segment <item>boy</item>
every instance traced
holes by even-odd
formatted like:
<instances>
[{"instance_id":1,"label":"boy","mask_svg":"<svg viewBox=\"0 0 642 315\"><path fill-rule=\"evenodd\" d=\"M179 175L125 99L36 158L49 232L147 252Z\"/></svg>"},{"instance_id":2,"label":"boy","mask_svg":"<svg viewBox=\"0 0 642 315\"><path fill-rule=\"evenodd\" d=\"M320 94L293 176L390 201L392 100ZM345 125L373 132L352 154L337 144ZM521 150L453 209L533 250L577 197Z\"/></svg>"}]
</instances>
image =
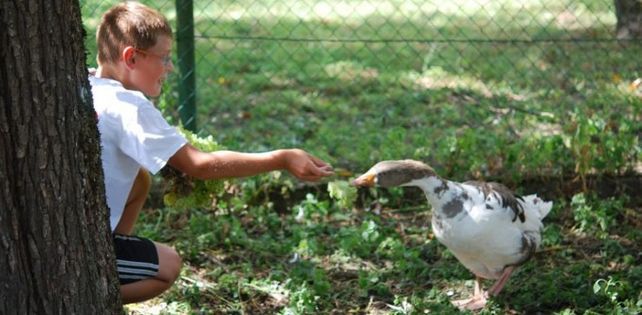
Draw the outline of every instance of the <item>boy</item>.
<instances>
[{"instance_id":1,"label":"boy","mask_svg":"<svg viewBox=\"0 0 642 315\"><path fill-rule=\"evenodd\" d=\"M173 69L170 53L172 45L172 31L165 17L157 11L137 3L122 3L113 7L103 15L97 32L98 68L90 80L101 138L103 167L105 176L107 203L110 209L110 222L113 233L123 302L128 303L143 301L158 295L170 287L180 273L181 260L176 251L168 246L130 235L150 188L151 182L149 172L156 173L167 164L191 176L202 179L209 179L250 176L274 170L286 170L301 180L316 181L325 176L333 174L331 166L299 149L278 150L264 153L244 153L228 151L202 152L187 143L174 127L169 126L160 113L146 97L154 97L160 94L163 81Z\"/></svg>"}]
</instances>

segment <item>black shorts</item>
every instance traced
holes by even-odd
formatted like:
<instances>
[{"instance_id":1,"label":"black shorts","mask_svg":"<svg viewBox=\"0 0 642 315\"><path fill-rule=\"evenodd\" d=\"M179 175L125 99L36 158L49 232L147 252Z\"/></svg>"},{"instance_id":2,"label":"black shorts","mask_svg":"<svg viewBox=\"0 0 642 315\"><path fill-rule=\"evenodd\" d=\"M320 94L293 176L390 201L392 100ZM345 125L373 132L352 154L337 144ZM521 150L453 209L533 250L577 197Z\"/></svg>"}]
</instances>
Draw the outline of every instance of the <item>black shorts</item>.
<instances>
[{"instance_id":1,"label":"black shorts","mask_svg":"<svg viewBox=\"0 0 642 315\"><path fill-rule=\"evenodd\" d=\"M117 268L121 285L135 282L141 280L154 277L158 274L159 268L159 260L156 247L153 242L147 239L127 235L113 234L113 241L117 262Z\"/></svg>"}]
</instances>

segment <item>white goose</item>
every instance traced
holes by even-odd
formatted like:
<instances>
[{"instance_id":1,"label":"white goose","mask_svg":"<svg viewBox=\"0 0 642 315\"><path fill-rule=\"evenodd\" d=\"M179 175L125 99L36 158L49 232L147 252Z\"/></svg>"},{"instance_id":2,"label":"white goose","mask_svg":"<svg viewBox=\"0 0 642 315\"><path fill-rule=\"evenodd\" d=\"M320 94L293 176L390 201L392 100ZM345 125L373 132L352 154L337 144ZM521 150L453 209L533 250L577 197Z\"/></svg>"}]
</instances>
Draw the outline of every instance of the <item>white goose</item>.
<instances>
[{"instance_id":1,"label":"white goose","mask_svg":"<svg viewBox=\"0 0 642 315\"><path fill-rule=\"evenodd\" d=\"M552 202L546 202L534 195L522 197L516 196L502 184L471 181L463 183L454 182L439 177L432 168L421 162L412 160L381 161L352 183L357 186L372 187L417 186L423 190L433 209L432 222L433 233L441 243L445 245L464 266L476 275L474 294L472 298L452 302L461 309L475 310L485 306L488 296L496 296L502 289L515 267L527 261L533 254L541 243L542 220L552 208ZM486 293L481 288L481 278L498 280Z\"/></svg>"}]
</instances>

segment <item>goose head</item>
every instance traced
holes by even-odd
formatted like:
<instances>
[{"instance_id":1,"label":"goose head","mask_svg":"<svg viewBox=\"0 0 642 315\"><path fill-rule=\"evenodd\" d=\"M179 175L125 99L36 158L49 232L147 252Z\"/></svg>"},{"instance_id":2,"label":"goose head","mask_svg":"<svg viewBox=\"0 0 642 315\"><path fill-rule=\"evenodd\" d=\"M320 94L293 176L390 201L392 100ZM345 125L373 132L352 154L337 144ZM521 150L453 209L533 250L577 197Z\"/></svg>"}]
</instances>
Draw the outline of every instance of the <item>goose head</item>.
<instances>
[{"instance_id":1,"label":"goose head","mask_svg":"<svg viewBox=\"0 0 642 315\"><path fill-rule=\"evenodd\" d=\"M399 186L412 186L416 180L437 176L434 170L429 166L419 161L411 160L393 160L389 161L383 161L376 164L365 173L354 180L352 185L359 187L372 187L376 186L385 188Z\"/></svg>"}]
</instances>

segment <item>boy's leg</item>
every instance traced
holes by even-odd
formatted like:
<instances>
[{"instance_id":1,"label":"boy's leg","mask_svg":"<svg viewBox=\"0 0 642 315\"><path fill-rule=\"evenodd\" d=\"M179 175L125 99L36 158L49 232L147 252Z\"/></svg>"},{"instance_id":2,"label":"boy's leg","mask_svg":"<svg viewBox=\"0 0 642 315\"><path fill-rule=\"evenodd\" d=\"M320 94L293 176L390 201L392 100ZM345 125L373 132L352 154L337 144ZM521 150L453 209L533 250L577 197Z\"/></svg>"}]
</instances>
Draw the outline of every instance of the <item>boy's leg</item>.
<instances>
[{"instance_id":1,"label":"boy's leg","mask_svg":"<svg viewBox=\"0 0 642 315\"><path fill-rule=\"evenodd\" d=\"M172 285L179 276L182 264L181 258L174 249L165 245L154 242L158 253L158 259L159 269L158 273L155 277L142 280L127 284L121 285L121 297L124 304L139 302L147 300L157 296L172 286Z\"/></svg>"},{"instance_id":2,"label":"boy's leg","mask_svg":"<svg viewBox=\"0 0 642 315\"><path fill-rule=\"evenodd\" d=\"M142 168L141 168L138 173L128 197L123 213L119 222L114 231L114 233L125 235L131 235L135 223L150 191L152 181L148 171Z\"/></svg>"}]
</instances>

